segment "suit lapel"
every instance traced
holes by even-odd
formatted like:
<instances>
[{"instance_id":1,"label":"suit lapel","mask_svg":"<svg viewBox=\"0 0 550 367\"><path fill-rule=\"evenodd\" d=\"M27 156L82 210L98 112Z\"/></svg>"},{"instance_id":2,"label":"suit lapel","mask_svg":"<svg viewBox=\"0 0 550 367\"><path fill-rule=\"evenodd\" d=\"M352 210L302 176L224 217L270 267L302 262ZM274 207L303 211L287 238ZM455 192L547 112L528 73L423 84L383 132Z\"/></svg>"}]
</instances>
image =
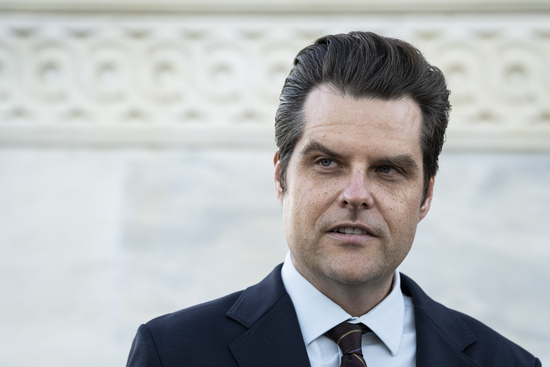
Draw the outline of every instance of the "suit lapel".
<instances>
[{"instance_id":1,"label":"suit lapel","mask_svg":"<svg viewBox=\"0 0 550 367\"><path fill-rule=\"evenodd\" d=\"M230 345L230 349L240 366L261 366L265 367L288 366L310 366L306 350L293 304L283 285L280 273L282 266L278 266L267 278L257 285L249 288L244 292L227 314L227 316L249 329Z\"/></svg>"},{"instance_id":2,"label":"suit lapel","mask_svg":"<svg viewBox=\"0 0 550 367\"><path fill-rule=\"evenodd\" d=\"M455 312L434 301L426 295L416 283L401 273L401 281L403 293L412 297L414 306L416 334L417 338L416 365L420 367L442 366L451 367L480 366L463 353L468 346L476 343L477 339L474 333L460 320Z\"/></svg>"},{"instance_id":3,"label":"suit lapel","mask_svg":"<svg viewBox=\"0 0 550 367\"><path fill-rule=\"evenodd\" d=\"M259 284L246 289L228 312L226 316L249 329L230 344L230 348L239 366L288 367L301 367L310 366L306 350L293 304L283 285L280 273L281 264ZM412 297L414 307L417 342L416 365L420 367L453 367L480 366L472 360L463 353L466 348L477 341L475 334L459 319L456 313L429 298L416 283L401 273L402 292Z\"/></svg>"}]
</instances>

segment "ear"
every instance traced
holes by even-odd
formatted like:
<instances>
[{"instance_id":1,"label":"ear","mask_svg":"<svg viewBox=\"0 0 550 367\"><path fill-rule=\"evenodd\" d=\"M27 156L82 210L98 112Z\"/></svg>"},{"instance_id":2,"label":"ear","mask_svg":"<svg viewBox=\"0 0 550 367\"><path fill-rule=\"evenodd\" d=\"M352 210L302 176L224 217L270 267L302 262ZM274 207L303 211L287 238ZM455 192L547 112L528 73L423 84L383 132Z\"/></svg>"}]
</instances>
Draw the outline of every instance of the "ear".
<instances>
[{"instance_id":1,"label":"ear","mask_svg":"<svg viewBox=\"0 0 550 367\"><path fill-rule=\"evenodd\" d=\"M274 156L273 161L275 169L274 174L274 181L276 194L278 199L282 206L283 202L283 191L280 178L281 163L279 157L278 151L277 151Z\"/></svg>"},{"instance_id":2,"label":"ear","mask_svg":"<svg viewBox=\"0 0 550 367\"><path fill-rule=\"evenodd\" d=\"M433 196L433 191L434 187L435 179L436 178L432 177L429 182L428 191L427 189L426 197L423 203L420 208L419 215L419 222L427 215L430 209Z\"/></svg>"}]
</instances>

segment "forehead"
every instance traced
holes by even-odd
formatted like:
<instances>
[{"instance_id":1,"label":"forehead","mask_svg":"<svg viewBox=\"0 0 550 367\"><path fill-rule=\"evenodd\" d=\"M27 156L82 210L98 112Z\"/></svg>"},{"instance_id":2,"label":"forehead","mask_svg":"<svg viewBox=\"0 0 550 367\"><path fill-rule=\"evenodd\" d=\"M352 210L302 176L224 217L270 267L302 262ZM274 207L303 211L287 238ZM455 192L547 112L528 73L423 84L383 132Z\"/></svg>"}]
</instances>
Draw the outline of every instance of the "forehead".
<instances>
[{"instance_id":1,"label":"forehead","mask_svg":"<svg viewBox=\"0 0 550 367\"><path fill-rule=\"evenodd\" d=\"M313 90L308 96L304 105L303 113L304 119L303 135L299 144L310 140L331 141L342 149L352 149L356 151L368 148L375 148L379 150L400 151L408 154L421 156L420 135L422 116L420 109L417 103L409 97L405 97L395 100L386 100L371 98L353 98L345 95L339 94L327 86L322 86Z\"/></svg>"}]
</instances>

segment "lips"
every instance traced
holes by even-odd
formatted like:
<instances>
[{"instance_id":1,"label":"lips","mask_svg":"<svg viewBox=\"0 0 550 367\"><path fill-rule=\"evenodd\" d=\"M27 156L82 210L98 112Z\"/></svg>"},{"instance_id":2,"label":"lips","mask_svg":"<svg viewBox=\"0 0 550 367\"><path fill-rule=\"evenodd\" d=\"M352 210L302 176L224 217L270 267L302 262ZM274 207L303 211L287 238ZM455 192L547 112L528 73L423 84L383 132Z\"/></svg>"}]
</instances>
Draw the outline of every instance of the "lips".
<instances>
[{"instance_id":1,"label":"lips","mask_svg":"<svg viewBox=\"0 0 550 367\"><path fill-rule=\"evenodd\" d=\"M368 229L361 227L357 226L353 226L343 225L345 226L340 226L333 228L333 229L329 231L332 232L351 235L374 235Z\"/></svg>"}]
</instances>

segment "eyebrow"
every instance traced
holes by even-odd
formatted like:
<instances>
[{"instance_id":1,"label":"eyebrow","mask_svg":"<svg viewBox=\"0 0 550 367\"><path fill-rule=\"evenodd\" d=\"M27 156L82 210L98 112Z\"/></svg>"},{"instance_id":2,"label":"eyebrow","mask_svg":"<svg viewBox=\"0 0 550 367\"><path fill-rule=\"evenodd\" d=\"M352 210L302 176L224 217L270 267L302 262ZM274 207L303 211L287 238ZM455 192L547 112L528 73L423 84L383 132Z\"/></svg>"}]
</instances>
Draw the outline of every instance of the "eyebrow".
<instances>
[{"instance_id":1,"label":"eyebrow","mask_svg":"<svg viewBox=\"0 0 550 367\"><path fill-rule=\"evenodd\" d=\"M403 154L401 155L385 157L378 160L377 164L382 165L401 167L406 168L413 171L418 171L419 167L413 158L408 154Z\"/></svg>"},{"instance_id":2,"label":"eyebrow","mask_svg":"<svg viewBox=\"0 0 550 367\"><path fill-rule=\"evenodd\" d=\"M342 155L332 150L321 143L317 141L313 140L311 140L306 144L300 152L301 155L305 155L309 154L313 152L320 152L332 157L336 158L340 158L343 156Z\"/></svg>"},{"instance_id":3,"label":"eyebrow","mask_svg":"<svg viewBox=\"0 0 550 367\"><path fill-rule=\"evenodd\" d=\"M377 165L383 165L407 168L413 171L418 171L419 167L411 155L407 154L402 154L394 156L386 156L381 158L377 160ZM300 152L301 155L305 155L309 154L313 152L320 152L329 156L336 158L341 158L344 156L336 152L327 147L321 143L315 140L311 140L306 144Z\"/></svg>"}]
</instances>

